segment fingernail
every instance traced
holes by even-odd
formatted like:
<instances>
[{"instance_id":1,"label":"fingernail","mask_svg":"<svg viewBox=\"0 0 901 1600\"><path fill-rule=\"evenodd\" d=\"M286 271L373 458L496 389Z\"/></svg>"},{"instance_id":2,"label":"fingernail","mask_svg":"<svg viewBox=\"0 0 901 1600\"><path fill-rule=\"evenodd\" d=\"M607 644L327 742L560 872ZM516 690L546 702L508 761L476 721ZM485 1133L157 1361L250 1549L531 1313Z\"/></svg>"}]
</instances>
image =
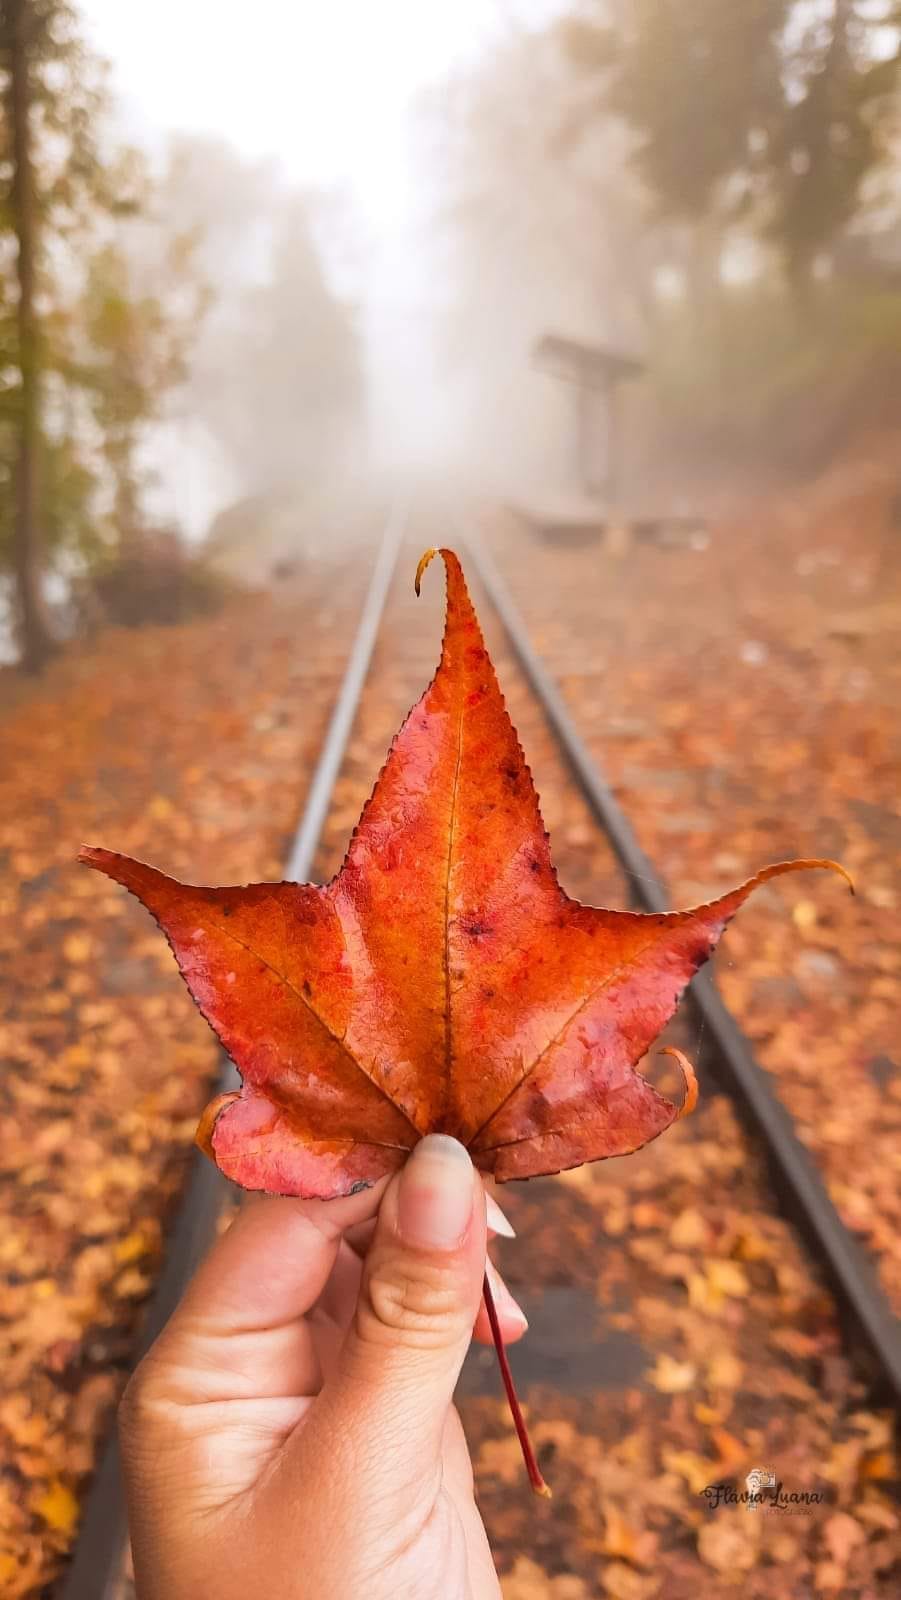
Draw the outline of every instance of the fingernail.
<instances>
[{"instance_id":1,"label":"fingernail","mask_svg":"<svg viewBox=\"0 0 901 1600\"><path fill-rule=\"evenodd\" d=\"M496 1234L511 1238L516 1238L515 1230L507 1217L491 1194L486 1192L486 1205L487 1223L489 1230Z\"/></svg>"},{"instance_id":2,"label":"fingernail","mask_svg":"<svg viewBox=\"0 0 901 1600\"><path fill-rule=\"evenodd\" d=\"M474 1197L473 1168L467 1150L456 1140L444 1135L428 1135L416 1145L401 1174L398 1196L397 1224L399 1233L406 1243L425 1250L450 1250L460 1244L471 1219Z\"/></svg>"},{"instance_id":3,"label":"fingernail","mask_svg":"<svg viewBox=\"0 0 901 1600\"><path fill-rule=\"evenodd\" d=\"M516 1324L524 1331L529 1328L528 1319L497 1270L489 1260L486 1265L496 1308L502 1321Z\"/></svg>"}]
</instances>

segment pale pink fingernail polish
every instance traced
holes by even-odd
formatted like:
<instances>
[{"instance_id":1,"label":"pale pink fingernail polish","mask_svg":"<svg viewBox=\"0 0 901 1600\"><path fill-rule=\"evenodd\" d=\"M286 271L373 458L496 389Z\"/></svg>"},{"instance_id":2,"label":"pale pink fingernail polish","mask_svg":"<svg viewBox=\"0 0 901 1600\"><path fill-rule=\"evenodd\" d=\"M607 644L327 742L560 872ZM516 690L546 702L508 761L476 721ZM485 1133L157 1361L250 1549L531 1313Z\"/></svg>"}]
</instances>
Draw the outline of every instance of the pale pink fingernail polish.
<instances>
[{"instance_id":1,"label":"pale pink fingernail polish","mask_svg":"<svg viewBox=\"0 0 901 1600\"><path fill-rule=\"evenodd\" d=\"M466 1233L472 1216L474 1200L474 1170L466 1148L456 1140L444 1135L433 1134L425 1137L416 1145L401 1174L398 1193L397 1225L399 1234L406 1243L423 1250L449 1251L459 1246Z\"/></svg>"}]
</instances>

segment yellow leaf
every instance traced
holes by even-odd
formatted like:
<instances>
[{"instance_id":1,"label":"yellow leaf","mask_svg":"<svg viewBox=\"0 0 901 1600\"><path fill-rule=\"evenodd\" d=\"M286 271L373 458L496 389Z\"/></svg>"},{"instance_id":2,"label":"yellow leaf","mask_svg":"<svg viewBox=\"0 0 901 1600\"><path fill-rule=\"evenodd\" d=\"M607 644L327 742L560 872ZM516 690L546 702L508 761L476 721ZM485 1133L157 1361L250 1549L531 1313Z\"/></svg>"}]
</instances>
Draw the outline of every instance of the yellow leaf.
<instances>
[{"instance_id":1,"label":"yellow leaf","mask_svg":"<svg viewBox=\"0 0 901 1600\"><path fill-rule=\"evenodd\" d=\"M725 1298L744 1298L750 1293L750 1285L745 1270L739 1263L727 1258L714 1258L705 1263L703 1273L690 1274L687 1281L690 1305L713 1313L719 1311Z\"/></svg>"},{"instance_id":2,"label":"yellow leaf","mask_svg":"<svg viewBox=\"0 0 901 1600\"><path fill-rule=\"evenodd\" d=\"M823 1529L824 1540L832 1560L842 1567L846 1567L853 1550L866 1539L865 1530L857 1520L848 1513L840 1511L833 1514L826 1522Z\"/></svg>"},{"instance_id":3,"label":"yellow leaf","mask_svg":"<svg viewBox=\"0 0 901 1600\"><path fill-rule=\"evenodd\" d=\"M651 1575L641 1575L633 1571L622 1563L617 1561L608 1565L603 1572L602 1579L605 1591L614 1600L651 1600L658 1592L661 1580Z\"/></svg>"},{"instance_id":4,"label":"yellow leaf","mask_svg":"<svg viewBox=\"0 0 901 1600\"><path fill-rule=\"evenodd\" d=\"M661 1353L650 1376L650 1380L660 1392L670 1394L683 1393L693 1386L697 1377L697 1368L690 1362L680 1362L665 1353Z\"/></svg>"},{"instance_id":5,"label":"yellow leaf","mask_svg":"<svg viewBox=\"0 0 901 1600\"><path fill-rule=\"evenodd\" d=\"M141 1298L148 1291L151 1281L149 1276L133 1267L123 1272L116 1282L115 1291L117 1298L124 1299L134 1299Z\"/></svg>"},{"instance_id":6,"label":"yellow leaf","mask_svg":"<svg viewBox=\"0 0 901 1600\"><path fill-rule=\"evenodd\" d=\"M78 1514L78 1503L72 1492L58 1479L54 1479L45 1492L34 1501L34 1510L52 1529L64 1533L70 1533L75 1525Z\"/></svg>"},{"instance_id":7,"label":"yellow leaf","mask_svg":"<svg viewBox=\"0 0 901 1600\"><path fill-rule=\"evenodd\" d=\"M699 1402L694 1407L694 1414L697 1420L704 1426L714 1426L719 1424L725 1419L722 1411L703 1402Z\"/></svg>"},{"instance_id":8,"label":"yellow leaf","mask_svg":"<svg viewBox=\"0 0 901 1600\"><path fill-rule=\"evenodd\" d=\"M711 1313L716 1313L721 1309L724 1297L721 1291L715 1287L704 1273L697 1272L689 1274L686 1280L689 1302L693 1308Z\"/></svg>"},{"instance_id":9,"label":"yellow leaf","mask_svg":"<svg viewBox=\"0 0 901 1600\"><path fill-rule=\"evenodd\" d=\"M148 1246L146 1235L139 1229L127 1235L116 1244L115 1253L117 1262L124 1264L140 1259L147 1252Z\"/></svg>"},{"instance_id":10,"label":"yellow leaf","mask_svg":"<svg viewBox=\"0 0 901 1600\"><path fill-rule=\"evenodd\" d=\"M637 1544L637 1532L614 1505L609 1504L604 1507L605 1527L603 1546L604 1554L611 1557L618 1557L630 1562L634 1562Z\"/></svg>"},{"instance_id":11,"label":"yellow leaf","mask_svg":"<svg viewBox=\"0 0 901 1600\"><path fill-rule=\"evenodd\" d=\"M718 1481L719 1473L719 1465L717 1461L703 1457L695 1452L684 1450L677 1451L664 1449L662 1453L663 1464L667 1471L672 1472L685 1479L692 1493L699 1494L705 1487Z\"/></svg>"},{"instance_id":12,"label":"yellow leaf","mask_svg":"<svg viewBox=\"0 0 901 1600\"><path fill-rule=\"evenodd\" d=\"M760 1517L747 1514L747 1508L742 1507L736 1514L721 1510L705 1520L698 1533L698 1552L704 1562L720 1573L732 1575L749 1571L757 1564L760 1539Z\"/></svg>"},{"instance_id":13,"label":"yellow leaf","mask_svg":"<svg viewBox=\"0 0 901 1600\"><path fill-rule=\"evenodd\" d=\"M708 1362L706 1372L707 1381L711 1388L732 1390L738 1388L742 1382L744 1370L741 1361L730 1351L724 1350L713 1355Z\"/></svg>"},{"instance_id":14,"label":"yellow leaf","mask_svg":"<svg viewBox=\"0 0 901 1600\"><path fill-rule=\"evenodd\" d=\"M91 939L84 933L73 932L67 935L62 942L62 952L66 961L72 964L80 964L88 961L91 957L93 948Z\"/></svg>"},{"instance_id":15,"label":"yellow leaf","mask_svg":"<svg viewBox=\"0 0 901 1600\"><path fill-rule=\"evenodd\" d=\"M749 1296L750 1286L746 1273L739 1263L729 1259L712 1259L706 1263L707 1276L712 1286L725 1296L739 1298Z\"/></svg>"},{"instance_id":16,"label":"yellow leaf","mask_svg":"<svg viewBox=\"0 0 901 1600\"><path fill-rule=\"evenodd\" d=\"M594 1185L594 1177L590 1166L583 1166L570 1169L555 1175L553 1181L566 1186L578 1189L591 1189Z\"/></svg>"},{"instance_id":17,"label":"yellow leaf","mask_svg":"<svg viewBox=\"0 0 901 1600\"><path fill-rule=\"evenodd\" d=\"M709 1236L709 1227L701 1212L693 1208L686 1208L675 1219L670 1229L670 1240L676 1248L688 1250L702 1247Z\"/></svg>"}]
</instances>

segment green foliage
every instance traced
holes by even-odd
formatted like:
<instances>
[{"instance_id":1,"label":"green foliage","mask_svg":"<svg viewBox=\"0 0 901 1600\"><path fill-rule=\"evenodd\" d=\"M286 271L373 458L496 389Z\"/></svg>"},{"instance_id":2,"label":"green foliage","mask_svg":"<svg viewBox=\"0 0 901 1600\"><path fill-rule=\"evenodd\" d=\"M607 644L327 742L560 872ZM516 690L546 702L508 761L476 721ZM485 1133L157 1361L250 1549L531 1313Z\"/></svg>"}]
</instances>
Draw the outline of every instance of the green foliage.
<instances>
[{"instance_id":1,"label":"green foliage","mask_svg":"<svg viewBox=\"0 0 901 1600\"><path fill-rule=\"evenodd\" d=\"M42 486L44 546L52 565L70 568L92 563L105 548L92 507L97 487L96 477L68 437L44 438L40 442L39 473ZM0 421L0 573L9 565L12 546L13 491L13 464L15 456L15 432L7 420Z\"/></svg>"},{"instance_id":2,"label":"green foliage","mask_svg":"<svg viewBox=\"0 0 901 1600\"><path fill-rule=\"evenodd\" d=\"M882 57L874 54L875 15L872 0L836 0L830 15L812 19L801 31L797 46L787 49L785 103L772 132L767 159L771 197L768 231L783 254L793 282L805 279L818 253L829 246L857 211L864 180L886 153L885 126L892 113L899 66L898 50ZM887 17L886 7L876 7Z\"/></svg>"},{"instance_id":3,"label":"green foliage","mask_svg":"<svg viewBox=\"0 0 901 1600\"><path fill-rule=\"evenodd\" d=\"M744 0L737 6L718 0L621 0L612 22L606 5L600 20L575 19L563 25L561 38L577 71L597 85L592 114L622 119L634 134L633 161L660 218L725 225L738 219L777 246L795 287L805 287L817 255L832 244L859 208L866 179L886 156L899 75L898 11L892 0Z\"/></svg>"},{"instance_id":4,"label":"green foliage","mask_svg":"<svg viewBox=\"0 0 901 1600\"><path fill-rule=\"evenodd\" d=\"M76 9L65 0L0 0L0 96L8 112L0 121L0 573L13 564L15 479L23 429L23 353L17 321L15 163L9 110L13 42L26 39L30 145L29 197L36 273L34 350L39 399L34 455L38 493L34 549L69 575L107 565L118 544L136 541L143 533L143 475L137 464L145 430L161 413L168 393L185 378L187 352L203 314L206 295L194 267L191 239L172 231L153 263L154 283L143 281L133 233L154 198L145 165L136 152L111 145L105 132L106 68L83 43Z\"/></svg>"},{"instance_id":5,"label":"green foliage","mask_svg":"<svg viewBox=\"0 0 901 1600\"><path fill-rule=\"evenodd\" d=\"M692 318L676 305L660 317L656 331L654 377L658 405L672 446L692 453L701 460L813 470L825 464L835 449L873 428L901 426L901 292L869 289L839 281L824 289L817 319L798 318L792 300L765 283L725 294L719 308L716 344L696 340Z\"/></svg>"},{"instance_id":6,"label":"green foliage","mask_svg":"<svg viewBox=\"0 0 901 1600\"><path fill-rule=\"evenodd\" d=\"M223 575L212 568L202 554L190 551L175 532L159 530L153 532L146 531L140 541L129 548L107 553L97 564L84 600L88 622L98 619L131 627L149 622L167 624L180 623L195 615L213 613L224 601L232 587Z\"/></svg>"},{"instance_id":7,"label":"green foliage","mask_svg":"<svg viewBox=\"0 0 901 1600\"><path fill-rule=\"evenodd\" d=\"M157 263L157 292L149 292L136 281L135 267L123 242L105 243L88 261L83 293L75 308L75 328L79 357L70 370L71 379L79 384L99 433L100 447L113 495L113 524L117 540L132 544L141 534L143 476L138 465L138 453L145 428L161 416L168 393L187 378L187 351L206 304L206 289L193 273L190 242L179 236L169 242L166 263ZM176 306L173 289L181 290L181 304Z\"/></svg>"},{"instance_id":8,"label":"green foliage","mask_svg":"<svg viewBox=\"0 0 901 1600\"><path fill-rule=\"evenodd\" d=\"M600 76L602 103L607 112L623 118L637 134L634 162L663 216L696 219L708 214L723 184L737 177L746 185L755 166L754 134L772 123L781 96L779 40L786 23L789 0L742 0L738 6L718 0L630 0L618 10L619 23L576 21L564 26L564 40L576 65Z\"/></svg>"}]
</instances>

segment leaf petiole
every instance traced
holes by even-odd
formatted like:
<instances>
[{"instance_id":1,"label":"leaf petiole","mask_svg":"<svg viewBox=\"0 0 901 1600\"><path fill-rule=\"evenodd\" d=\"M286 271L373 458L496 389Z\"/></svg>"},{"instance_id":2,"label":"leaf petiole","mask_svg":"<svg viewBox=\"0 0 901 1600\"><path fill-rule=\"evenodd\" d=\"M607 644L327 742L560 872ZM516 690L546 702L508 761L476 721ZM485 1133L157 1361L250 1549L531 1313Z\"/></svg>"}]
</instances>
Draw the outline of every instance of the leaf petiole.
<instances>
[{"instance_id":1,"label":"leaf petiole","mask_svg":"<svg viewBox=\"0 0 901 1600\"><path fill-rule=\"evenodd\" d=\"M531 1487L535 1493L550 1499L553 1493L541 1474L518 1399L501 1332L497 1311L486 1272L483 1283L483 1296L505 1390Z\"/></svg>"}]
</instances>

